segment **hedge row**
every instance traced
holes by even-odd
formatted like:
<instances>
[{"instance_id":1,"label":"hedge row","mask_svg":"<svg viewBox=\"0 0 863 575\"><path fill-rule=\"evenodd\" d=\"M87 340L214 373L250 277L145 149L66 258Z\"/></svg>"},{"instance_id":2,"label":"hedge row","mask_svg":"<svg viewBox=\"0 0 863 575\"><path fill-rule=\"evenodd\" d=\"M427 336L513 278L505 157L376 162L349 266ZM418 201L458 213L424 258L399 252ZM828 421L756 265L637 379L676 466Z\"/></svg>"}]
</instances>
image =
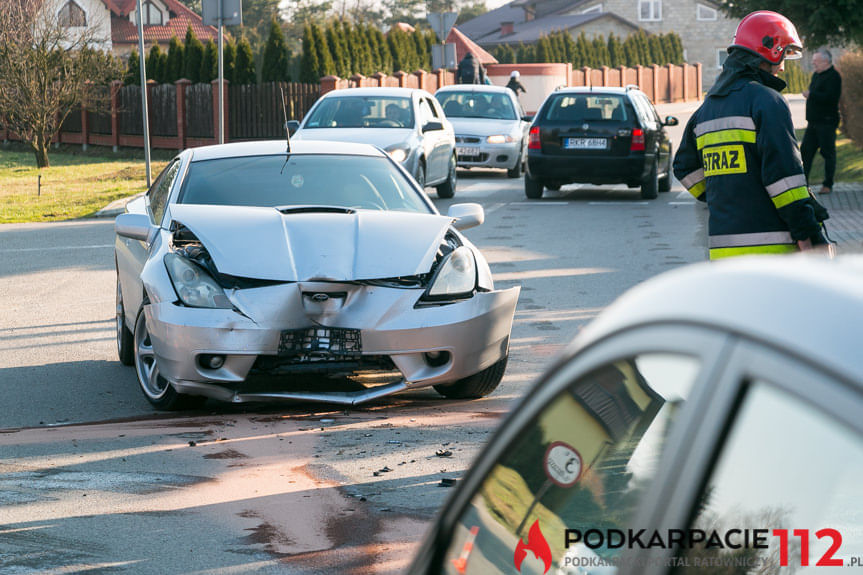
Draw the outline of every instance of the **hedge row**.
<instances>
[{"instance_id":1,"label":"hedge row","mask_svg":"<svg viewBox=\"0 0 863 575\"><path fill-rule=\"evenodd\" d=\"M534 44L500 45L492 53L502 63L568 62L577 68L586 67L597 68L604 65L609 67L645 65L674 63L682 64L684 60L682 42L676 33L646 35L643 31L629 35L623 41L611 32L607 40L600 34L590 41L583 31L576 40L567 31L558 31L542 37Z\"/></svg>"},{"instance_id":2,"label":"hedge row","mask_svg":"<svg viewBox=\"0 0 863 575\"><path fill-rule=\"evenodd\" d=\"M300 80L306 82L317 82L322 76L335 75L344 78L357 74L369 75L379 72L390 74L399 70L431 69L431 46L436 40L433 32L420 30L408 33L395 26L385 35L373 25L355 24L341 20L332 20L324 27L316 23L305 25L302 42L303 52L300 63Z\"/></svg>"},{"instance_id":3,"label":"hedge row","mask_svg":"<svg viewBox=\"0 0 863 575\"><path fill-rule=\"evenodd\" d=\"M854 141L857 146L863 146L863 107L860 103L863 99L863 53L857 52L847 52L839 58L838 67L842 76L842 90L841 107L843 132Z\"/></svg>"},{"instance_id":4,"label":"hedge row","mask_svg":"<svg viewBox=\"0 0 863 575\"><path fill-rule=\"evenodd\" d=\"M785 61L785 70L778 75L788 84L783 93L794 94L799 94L808 88L810 78L797 61Z\"/></svg>"}]
</instances>

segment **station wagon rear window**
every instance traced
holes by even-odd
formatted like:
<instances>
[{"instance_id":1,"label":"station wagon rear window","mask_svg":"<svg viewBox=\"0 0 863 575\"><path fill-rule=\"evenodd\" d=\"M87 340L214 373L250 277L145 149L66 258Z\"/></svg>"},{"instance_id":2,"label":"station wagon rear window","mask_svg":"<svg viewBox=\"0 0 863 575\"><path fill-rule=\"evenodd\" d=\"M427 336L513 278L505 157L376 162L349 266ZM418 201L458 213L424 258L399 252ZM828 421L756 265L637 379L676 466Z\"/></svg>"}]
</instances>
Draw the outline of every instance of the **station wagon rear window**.
<instances>
[{"instance_id":1,"label":"station wagon rear window","mask_svg":"<svg viewBox=\"0 0 863 575\"><path fill-rule=\"evenodd\" d=\"M622 122L628 121L630 115L623 96L612 94L565 94L553 95L544 110L543 120L554 122L590 122L599 121Z\"/></svg>"}]
</instances>

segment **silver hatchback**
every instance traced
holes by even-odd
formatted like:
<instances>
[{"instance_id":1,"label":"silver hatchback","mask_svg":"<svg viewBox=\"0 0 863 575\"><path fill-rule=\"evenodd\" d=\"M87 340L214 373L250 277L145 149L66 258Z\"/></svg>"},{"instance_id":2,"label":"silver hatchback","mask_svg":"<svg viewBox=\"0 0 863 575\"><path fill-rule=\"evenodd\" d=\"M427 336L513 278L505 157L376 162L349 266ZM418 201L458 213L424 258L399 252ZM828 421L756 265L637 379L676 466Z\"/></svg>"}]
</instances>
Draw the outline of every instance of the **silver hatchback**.
<instances>
[{"instance_id":1,"label":"silver hatchback","mask_svg":"<svg viewBox=\"0 0 863 575\"><path fill-rule=\"evenodd\" d=\"M525 151L530 118L526 116L515 94L506 87L483 85L454 85L441 88L435 94L455 130L458 167L466 168L477 167L506 169L508 177L515 178L520 176L526 155Z\"/></svg>"}]
</instances>

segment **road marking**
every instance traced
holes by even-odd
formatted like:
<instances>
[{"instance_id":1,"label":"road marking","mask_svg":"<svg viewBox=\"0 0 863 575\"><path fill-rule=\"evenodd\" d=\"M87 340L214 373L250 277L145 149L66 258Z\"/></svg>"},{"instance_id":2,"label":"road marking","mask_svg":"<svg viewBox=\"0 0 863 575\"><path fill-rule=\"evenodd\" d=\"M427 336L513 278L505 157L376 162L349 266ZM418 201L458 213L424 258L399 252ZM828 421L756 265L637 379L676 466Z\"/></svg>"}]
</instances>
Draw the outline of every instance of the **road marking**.
<instances>
[{"instance_id":1,"label":"road marking","mask_svg":"<svg viewBox=\"0 0 863 575\"><path fill-rule=\"evenodd\" d=\"M52 250L86 249L93 249L114 247L114 244L105 244L103 245L71 246L59 246L32 248L0 249L0 253L15 252L47 251Z\"/></svg>"},{"instance_id":2,"label":"road marking","mask_svg":"<svg viewBox=\"0 0 863 575\"><path fill-rule=\"evenodd\" d=\"M493 204L484 210L485 214L491 213L507 205L506 203L497 203Z\"/></svg>"},{"instance_id":3,"label":"road marking","mask_svg":"<svg viewBox=\"0 0 863 575\"><path fill-rule=\"evenodd\" d=\"M630 201L593 201L588 203L588 205L648 205L650 202Z\"/></svg>"},{"instance_id":4,"label":"road marking","mask_svg":"<svg viewBox=\"0 0 863 575\"><path fill-rule=\"evenodd\" d=\"M678 192L676 196L677 199L680 199L688 197L692 197L691 193L685 190L684 191Z\"/></svg>"},{"instance_id":5,"label":"road marking","mask_svg":"<svg viewBox=\"0 0 863 575\"><path fill-rule=\"evenodd\" d=\"M552 206L569 205L569 202L542 201L523 201L521 202L511 202L510 205L521 205L544 206Z\"/></svg>"},{"instance_id":6,"label":"road marking","mask_svg":"<svg viewBox=\"0 0 863 575\"><path fill-rule=\"evenodd\" d=\"M693 205L697 202L693 201L672 201L667 203L670 205Z\"/></svg>"}]
</instances>

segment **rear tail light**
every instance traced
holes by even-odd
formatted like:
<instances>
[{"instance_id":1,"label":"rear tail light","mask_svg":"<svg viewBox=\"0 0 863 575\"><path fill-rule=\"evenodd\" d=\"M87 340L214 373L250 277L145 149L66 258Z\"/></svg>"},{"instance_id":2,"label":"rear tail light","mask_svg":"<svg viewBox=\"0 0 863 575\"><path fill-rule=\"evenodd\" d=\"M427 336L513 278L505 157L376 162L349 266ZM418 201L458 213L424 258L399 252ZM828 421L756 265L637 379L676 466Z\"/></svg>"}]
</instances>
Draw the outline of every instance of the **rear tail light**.
<instances>
[{"instance_id":1,"label":"rear tail light","mask_svg":"<svg viewBox=\"0 0 863 575\"><path fill-rule=\"evenodd\" d=\"M541 149L540 134L540 128L537 126L530 128L529 134L528 149L532 149L537 150Z\"/></svg>"},{"instance_id":2,"label":"rear tail light","mask_svg":"<svg viewBox=\"0 0 863 575\"><path fill-rule=\"evenodd\" d=\"M631 146L630 151L645 151L645 142L644 133L642 129L633 129L632 131Z\"/></svg>"}]
</instances>

